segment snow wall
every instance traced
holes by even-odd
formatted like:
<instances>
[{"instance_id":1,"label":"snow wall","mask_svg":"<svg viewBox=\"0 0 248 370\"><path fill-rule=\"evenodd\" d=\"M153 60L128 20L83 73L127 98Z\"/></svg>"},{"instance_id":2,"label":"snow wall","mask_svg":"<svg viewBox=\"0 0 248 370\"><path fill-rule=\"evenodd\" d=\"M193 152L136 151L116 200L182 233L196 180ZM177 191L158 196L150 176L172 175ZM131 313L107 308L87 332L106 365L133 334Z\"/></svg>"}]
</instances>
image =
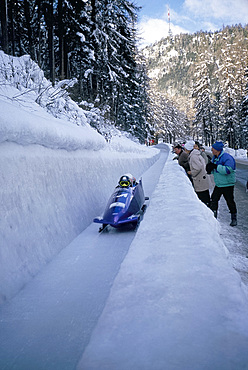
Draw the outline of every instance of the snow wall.
<instances>
[{"instance_id":1,"label":"snow wall","mask_svg":"<svg viewBox=\"0 0 248 370\"><path fill-rule=\"evenodd\" d=\"M108 199L121 175L126 172L131 172L138 178L151 165L155 162L159 155L157 150L151 149L151 156L145 156L141 153L132 153L132 161L130 161L130 154L123 152L110 153L106 150L95 151L85 150L68 151L51 149L36 145L23 146L18 144L5 142L0 144L0 166L1 170L0 185L1 192L0 247L0 304L12 297L48 262L66 246L91 223L93 218L101 214L105 207Z\"/></svg>"}]
</instances>

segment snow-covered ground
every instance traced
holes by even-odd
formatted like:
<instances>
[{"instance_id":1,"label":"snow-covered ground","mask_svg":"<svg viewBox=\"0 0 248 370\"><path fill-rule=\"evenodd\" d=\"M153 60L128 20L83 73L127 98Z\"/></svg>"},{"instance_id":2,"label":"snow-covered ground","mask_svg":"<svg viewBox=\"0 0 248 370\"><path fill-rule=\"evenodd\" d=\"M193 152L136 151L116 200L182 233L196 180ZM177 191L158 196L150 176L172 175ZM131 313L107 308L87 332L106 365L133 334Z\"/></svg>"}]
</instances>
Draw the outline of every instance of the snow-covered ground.
<instances>
[{"instance_id":1,"label":"snow-covered ground","mask_svg":"<svg viewBox=\"0 0 248 370\"><path fill-rule=\"evenodd\" d=\"M36 103L30 95L21 95L17 100L12 97L19 92L11 86L0 86L0 179L1 199L0 240L0 291L2 304L0 310L0 369L62 369L155 370L248 369L248 293L239 275L234 269L221 235L220 224L206 206L199 201L184 171L172 158L169 147L163 144L155 148L146 148L122 137L113 137L109 144L86 123L74 125L68 120L53 116ZM138 178L142 175L146 194L150 196L150 203L137 232L122 232L97 233L98 226L91 223L94 216L101 214L118 179L124 172L131 172Z\"/></svg>"}]
</instances>

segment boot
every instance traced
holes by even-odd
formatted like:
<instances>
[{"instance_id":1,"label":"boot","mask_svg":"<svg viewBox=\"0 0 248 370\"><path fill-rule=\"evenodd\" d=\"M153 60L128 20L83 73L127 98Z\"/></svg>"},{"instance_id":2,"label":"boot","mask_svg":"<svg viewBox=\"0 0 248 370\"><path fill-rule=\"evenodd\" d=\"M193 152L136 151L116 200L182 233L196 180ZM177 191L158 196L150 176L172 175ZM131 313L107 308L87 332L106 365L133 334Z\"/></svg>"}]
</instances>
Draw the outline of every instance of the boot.
<instances>
[{"instance_id":1,"label":"boot","mask_svg":"<svg viewBox=\"0 0 248 370\"><path fill-rule=\"evenodd\" d=\"M230 226L237 226L237 214L235 213L236 214L231 214L231 221Z\"/></svg>"}]
</instances>

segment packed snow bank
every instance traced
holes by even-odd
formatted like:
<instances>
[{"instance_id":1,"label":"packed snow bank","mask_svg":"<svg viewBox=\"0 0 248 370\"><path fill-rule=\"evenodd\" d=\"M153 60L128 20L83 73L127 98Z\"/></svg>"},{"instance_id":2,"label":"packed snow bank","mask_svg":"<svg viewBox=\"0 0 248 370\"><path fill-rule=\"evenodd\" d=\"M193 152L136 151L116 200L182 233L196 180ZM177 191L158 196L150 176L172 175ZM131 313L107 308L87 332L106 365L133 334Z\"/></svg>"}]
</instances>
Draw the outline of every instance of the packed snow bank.
<instances>
[{"instance_id":1,"label":"packed snow bank","mask_svg":"<svg viewBox=\"0 0 248 370\"><path fill-rule=\"evenodd\" d=\"M25 100L19 102L9 96L13 96L16 89L12 88L1 87L0 92L8 95L8 99L5 95L0 97L0 117L1 121L0 128L0 142L14 142L23 145L38 144L48 148L57 149L64 149L69 151L81 149L85 149L98 150L106 147L106 142L104 138L88 125L82 126L74 125L67 120L56 118L47 112L34 102Z\"/></svg>"},{"instance_id":2,"label":"packed snow bank","mask_svg":"<svg viewBox=\"0 0 248 370\"><path fill-rule=\"evenodd\" d=\"M89 344L79 364L78 369L127 370L132 369L141 370L224 369L246 369L248 362L248 298L242 288L240 277L234 270L228 258L228 253L224 246L219 233L219 224L209 209L199 201L190 183L181 167L171 157L167 161L146 213L112 288L104 310L93 333Z\"/></svg>"},{"instance_id":3,"label":"packed snow bank","mask_svg":"<svg viewBox=\"0 0 248 370\"><path fill-rule=\"evenodd\" d=\"M105 150L129 153L134 153L147 156L148 152L146 146L142 146L135 142L122 135L120 131L116 130L115 134L108 143L100 134L86 123L84 126L73 124L65 117L64 119L56 118L47 112L30 98L23 96L17 100L14 97L18 90L10 86L0 86L0 143L7 142L11 142L26 146L27 145L37 144L46 148L57 149L61 149L69 151L73 151L85 149L95 151L105 149Z\"/></svg>"},{"instance_id":4,"label":"packed snow bank","mask_svg":"<svg viewBox=\"0 0 248 370\"><path fill-rule=\"evenodd\" d=\"M101 214L108 198L121 175L126 172L133 172L137 177L155 161L159 153L156 149L146 150L147 156L142 153L132 154L132 161L130 161L130 154L123 152L112 152L108 150L96 151L80 150L76 151L54 150L45 148L38 145L24 146L5 142L0 145L0 165L2 173L0 178L1 198L1 212L3 216L0 221L0 302L12 296L33 276L39 271L41 267L63 248L90 224L95 216Z\"/></svg>"},{"instance_id":5,"label":"packed snow bank","mask_svg":"<svg viewBox=\"0 0 248 370\"><path fill-rule=\"evenodd\" d=\"M5 95L10 96L21 103L26 106L31 104L42 107L44 111L57 118L65 119L74 124L82 126L86 126L88 125L86 117L84 112L69 96L66 89L74 84L75 80L63 80L57 83L55 87L52 86L51 82L44 77L44 73L28 54L21 57L15 57L6 54L2 51L0 51L0 63L1 67L0 72L1 88L5 89ZM15 89L14 94L6 93L7 89Z\"/></svg>"}]
</instances>

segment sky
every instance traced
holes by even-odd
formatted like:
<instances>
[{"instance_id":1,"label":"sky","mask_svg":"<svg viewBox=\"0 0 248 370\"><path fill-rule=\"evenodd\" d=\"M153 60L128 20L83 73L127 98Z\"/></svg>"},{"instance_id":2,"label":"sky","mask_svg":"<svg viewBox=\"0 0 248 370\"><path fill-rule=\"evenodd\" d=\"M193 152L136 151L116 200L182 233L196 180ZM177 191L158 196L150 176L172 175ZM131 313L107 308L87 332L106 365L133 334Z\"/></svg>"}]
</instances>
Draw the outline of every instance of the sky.
<instances>
[{"instance_id":1,"label":"sky","mask_svg":"<svg viewBox=\"0 0 248 370\"><path fill-rule=\"evenodd\" d=\"M243 25L248 24L248 0L207 0L203 1L199 0L177 0L169 2L158 0L136 0L136 5L143 7L139 13L139 31L143 39L140 45L145 46L168 36L169 25L168 18L168 8L170 15L170 25L172 34L189 33L193 33L199 31L213 31L221 29L225 25L233 25L241 23Z\"/></svg>"},{"instance_id":2,"label":"sky","mask_svg":"<svg viewBox=\"0 0 248 370\"><path fill-rule=\"evenodd\" d=\"M243 285L239 274L233 267L226 245L222 240L223 227L210 210L198 198L183 168L179 166L169 145L161 144L163 151L135 143L120 135L112 138L109 144L91 127L72 124L70 115L56 118L35 102L37 96L34 89L30 91L22 85L22 93L14 87L3 85L5 73L10 73L16 83L25 78L13 68L1 71L0 102L0 195L1 211L4 216L0 220L0 369L11 369L82 370L121 370L140 369L144 370L221 369L244 369L248 362L248 303L247 286ZM99 225L92 222L93 218L101 214L121 175L129 171L138 179L142 177L145 195L150 197L145 215L137 231L108 229L99 235ZM234 243L239 231L228 226L231 239ZM15 58L15 69L19 59L21 71L24 58ZM247 270L248 259L243 255L243 267ZM12 60L7 55L3 66Z\"/></svg>"}]
</instances>

